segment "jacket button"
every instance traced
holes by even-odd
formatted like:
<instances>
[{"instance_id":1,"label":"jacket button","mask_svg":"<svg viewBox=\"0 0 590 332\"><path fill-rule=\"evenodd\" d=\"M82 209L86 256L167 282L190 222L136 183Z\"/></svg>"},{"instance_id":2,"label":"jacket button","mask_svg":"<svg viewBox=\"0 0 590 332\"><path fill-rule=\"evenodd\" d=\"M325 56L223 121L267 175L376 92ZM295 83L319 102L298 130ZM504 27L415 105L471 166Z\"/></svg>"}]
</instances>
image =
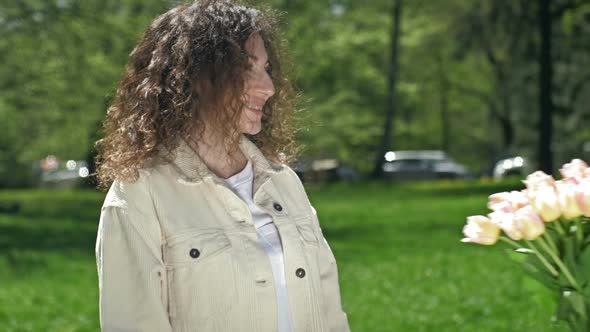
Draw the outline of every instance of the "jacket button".
<instances>
[{"instance_id":1,"label":"jacket button","mask_svg":"<svg viewBox=\"0 0 590 332\"><path fill-rule=\"evenodd\" d=\"M280 212L281 211L283 210L282 206L278 203L274 202L276 203L273 203L273 206L275 210Z\"/></svg>"},{"instance_id":2,"label":"jacket button","mask_svg":"<svg viewBox=\"0 0 590 332\"><path fill-rule=\"evenodd\" d=\"M296 275L297 277L302 278L304 277L306 273L304 269L302 268L298 268L296 271Z\"/></svg>"},{"instance_id":3,"label":"jacket button","mask_svg":"<svg viewBox=\"0 0 590 332\"><path fill-rule=\"evenodd\" d=\"M191 257L196 259L197 258L200 256L200 253L198 249L194 248L192 248L189 253L189 254Z\"/></svg>"}]
</instances>

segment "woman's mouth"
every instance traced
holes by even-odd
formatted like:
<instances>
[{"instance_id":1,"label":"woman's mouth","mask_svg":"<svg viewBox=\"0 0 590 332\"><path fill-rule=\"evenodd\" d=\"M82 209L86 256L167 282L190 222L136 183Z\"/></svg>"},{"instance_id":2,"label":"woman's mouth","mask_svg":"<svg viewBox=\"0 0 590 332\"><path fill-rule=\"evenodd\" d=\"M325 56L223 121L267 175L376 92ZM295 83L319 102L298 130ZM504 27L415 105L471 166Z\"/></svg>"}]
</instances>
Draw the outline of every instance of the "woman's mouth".
<instances>
[{"instance_id":1,"label":"woman's mouth","mask_svg":"<svg viewBox=\"0 0 590 332\"><path fill-rule=\"evenodd\" d=\"M263 115L262 106L260 106L248 104L247 106L246 104L246 108L250 111L256 114L257 115L261 116Z\"/></svg>"}]
</instances>

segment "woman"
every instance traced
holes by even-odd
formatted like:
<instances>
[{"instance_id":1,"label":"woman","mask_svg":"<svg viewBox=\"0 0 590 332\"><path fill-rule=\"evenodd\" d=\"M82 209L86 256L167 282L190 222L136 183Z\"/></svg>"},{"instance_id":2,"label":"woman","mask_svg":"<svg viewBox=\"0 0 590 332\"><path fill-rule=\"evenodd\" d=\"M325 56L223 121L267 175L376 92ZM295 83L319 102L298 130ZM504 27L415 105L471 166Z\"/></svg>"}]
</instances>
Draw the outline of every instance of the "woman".
<instances>
[{"instance_id":1,"label":"woman","mask_svg":"<svg viewBox=\"0 0 590 332\"><path fill-rule=\"evenodd\" d=\"M342 311L335 258L323 236L314 211L296 174L283 163L294 147L289 86L281 71L272 15L225 1L202 1L191 5L181 5L156 18L132 53L105 122L105 137L97 143L100 150L98 176L101 184L110 187L102 209L96 248L100 293L100 319L103 331L282 331L349 331L347 315Z\"/></svg>"}]
</instances>

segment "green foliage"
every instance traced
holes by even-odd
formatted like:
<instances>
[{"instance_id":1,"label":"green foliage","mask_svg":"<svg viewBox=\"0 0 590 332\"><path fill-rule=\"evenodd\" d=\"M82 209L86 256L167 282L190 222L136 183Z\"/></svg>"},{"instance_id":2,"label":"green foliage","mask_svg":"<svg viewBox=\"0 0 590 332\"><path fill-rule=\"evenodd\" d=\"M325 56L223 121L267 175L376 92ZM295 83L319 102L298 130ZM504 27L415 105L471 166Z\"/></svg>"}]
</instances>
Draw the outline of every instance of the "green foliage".
<instances>
[{"instance_id":1,"label":"green foliage","mask_svg":"<svg viewBox=\"0 0 590 332\"><path fill-rule=\"evenodd\" d=\"M3 60L3 65L0 69L0 115L2 119L0 134L0 187L21 184L30 176L31 163L52 153L63 159L85 159L92 146L105 113L109 97L113 92L128 55L136 41L156 14L166 9L166 3L161 1L39 1L29 0L0 5L0 56Z\"/></svg>"},{"instance_id":2,"label":"green foliage","mask_svg":"<svg viewBox=\"0 0 590 332\"><path fill-rule=\"evenodd\" d=\"M442 2L403 2L401 56L398 76L399 87L392 149L429 149L446 148L451 154L477 171L485 171L491 161L506 153L515 153L535 157L537 135L537 86L538 72L536 56L538 45L536 7L534 2L497 1L486 3L455 0ZM388 63L391 1L372 1L370 5L359 1L315 2L302 0L290 2L297 4L288 8L287 31L296 64L301 67L296 81L309 102L304 106L308 112L302 137L308 148L307 153L318 156L336 156L364 170L373 156L381 131L385 105L385 79ZM588 138L588 131L583 129L589 119L581 114L586 109L581 103L588 98L590 81L586 64L590 57L585 43L564 32L571 31L574 24L579 32L589 30L590 24L581 16L589 9L581 2L554 5L555 32L554 45L556 71L567 68L568 77L556 75L555 96L558 106L565 111L556 115L555 125L558 139L555 150L558 160L565 161L575 156L590 157L582 153L581 146ZM443 134L449 135L449 146L443 146ZM442 115L443 99L447 101L447 115Z\"/></svg>"},{"instance_id":3,"label":"green foliage","mask_svg":"<svg viewBox=\"0 0 590 332\"><path fill-rule=\"evenodd\" d=\"M506 151L535 157L537 139L538 77L536 59L538 44L536 2L504 0L484 3L461 0L443 1L403 1L398 91L392 149L445 149L460 162L468 164L475 172L487 170L491 161ZM180 1L107 0L103 1L60 0L53 1L21 0L0 4L0 57L3 63L0 73L0 187L30 184L31 162L52 153L63 159L81 159L89 156L107 107L130 51L153 18ZM265 0L266 4L285 12L283 29L296 70L293 79L302 96L301 139L307 157L336 157L364 171L370 171L383 128L391 23L391 1L359 1ZM584 37L590 30L589 5L583 1L562 1L554 2L554 54L555 150L558 161L566 161L574 157L590 158L581 146L590 139L587 106L590 102L590 42Z\"/></svg>"},{"instance_id":4,"label":"green foliage","mask_svg":"<svg viewBox=\"0 0 590 332\"><path fill-rule=\"evenodd\" d=\"M337 157L365 170L370 167L372 154L381 133L382 111L385 93L385 77L383 73L386 66L387 32L388 14L379 10L379 6L364 6L352 3L338 9L325 2L306 1L291 9L287 15L286 37L289 41L293 60L297 66L296 85L304 94L304 102L302 106L306 111L303 117L304 129L301 136L306 148L306 154L324 157Z\"/></svg>"}]
</instances>

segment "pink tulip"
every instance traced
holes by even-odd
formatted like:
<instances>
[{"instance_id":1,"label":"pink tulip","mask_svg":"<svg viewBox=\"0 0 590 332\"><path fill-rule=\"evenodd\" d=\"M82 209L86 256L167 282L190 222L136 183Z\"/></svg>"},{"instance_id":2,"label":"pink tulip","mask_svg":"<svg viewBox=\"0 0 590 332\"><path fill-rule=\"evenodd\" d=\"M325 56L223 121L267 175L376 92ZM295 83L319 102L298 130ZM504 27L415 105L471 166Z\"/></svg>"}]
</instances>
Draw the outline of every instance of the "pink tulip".
<instances>
[{"instance_id":1,"label":"pink tulip","mask_svg":"<svg viewBox=\"0 0 590 332\"><path fill-rule=\"evenodd\" d=\"M535 212L530 205L520 209L515 213L514 218L514 223L516 226L522 233L523 238L527 240L533 240L537 238L542 235L545 231L545 225L543 221Z\"/></svg>"},{"instance_id":2,"label":"pink tulip","mask_svg":"<svg viewBox=\"0 0 590 332\"><path fill-rule=\"evenodd\" d=\"M512 196L511 201L515 209L517 210L529 205L530 203L527 194L527 189L520 191L513 191L511 192Z\"/></svg>"},{"instance_id":3,"label":"pink tulip","mask_svg":"<svg viewBox=\"0 0 590 332\"><path fill-rule=\"evenodd\" d=\"M475 243L485 245L492 245L496 243L499 237L500 231L499 227L495 224L491 222L489 218L479 215L467 217L467 223L463 229L463 233L465 237L460 241Z\"/></svg>"},{"instance_id":4,"label":"pink tulip","mask_svg":"<svg viewBox=\"0 0 590 332\"><path fill-rule=\"evenodd\" d=\"M569 219L576 218L583 214L579 204L578 203L578 196L577 192L578 190L578 186L575 182L563 181L556 181L556 185L558 196L558 200L560 209L564 216Z\"/></svg>"},{"instance_id":5,"label":"pink tulip","mask_svg":"<svg viewBox=\"0 0 590 332\"><path fill-rule=\"evenodd\" d=\"M523 238L523 234L520 228L515 222L515 217L514 213L510 212L495 211L487 215L493 224L494 223L496 225L509 237L514 240L520 240Z\"/></svg>"},{"instance_id":6,"label":"pink tulip","mask_svg":"<svg viewBox=\"0 0 590 332\"><path fill-rule=\"evenodd\" d=\"M499 192L501 193L496 193L489 196L488 199L488 203L487 205L489 209L496 211L501 211L508 212L512 210L512 206L509 202L510 198L510 193L508 192Z\"/></svg>"},{"instance_id":7,"label":"pink tulip","mask_svg":"<svg viewBox=\"0 0 590 332\"><path fill-rule=\"evenodd\" d=\"M561 213L558 197L557 193L554 186L543 186L533 189L535 190L527 190L528 197L532 207L537 214L545 221L553 221L560 217Z\"/></svg>"},{"instance_id":8,"label":"pink tulip","mask_svg":"<svg viewBox=\"0 0 590 332\"><path fill-rule=\"evenodd\" d=\"M553 187L555 182L553 177L541 171L537 171L527 176L527 178L523 181L527 187L528 191L535 191L541 188L548 187L548 186Z\"/></svg>"},{"instance_id":9,"label":"pink tulip","mask_svg":"<svg viewBox=\"0 0 590 332\"><path fill-rule=\"evenodd\" d=\"M560 170L560 172L564 180L571 181L578 184L581 180L587 176L589 167L583 160L579 159L574 159L569 163L564 164Z\"/></svg>"},{"instance_id":10,"label":"pink tulip","mask_svg":"<svg viewBox=\"0 0 590 332\"><path fill-rule=\"evenodd\" d=\"M590 217L590 178L586 178L577 186L576 195L576 201L580 210L585 217Z\"/></svg>"},{"instance_id":11,"label":"pink tulip","mask_svg":"<svg viewBox=\"0 0 590 332\"><path fill-rule=\"evenodd\" d=\"M529 204L528 199L524 193L520 191L513 191L509 192L503 192L490 195L488 203L488 208L494 211L511 212L515 211Z\"/></svg>"}]
</instances>

